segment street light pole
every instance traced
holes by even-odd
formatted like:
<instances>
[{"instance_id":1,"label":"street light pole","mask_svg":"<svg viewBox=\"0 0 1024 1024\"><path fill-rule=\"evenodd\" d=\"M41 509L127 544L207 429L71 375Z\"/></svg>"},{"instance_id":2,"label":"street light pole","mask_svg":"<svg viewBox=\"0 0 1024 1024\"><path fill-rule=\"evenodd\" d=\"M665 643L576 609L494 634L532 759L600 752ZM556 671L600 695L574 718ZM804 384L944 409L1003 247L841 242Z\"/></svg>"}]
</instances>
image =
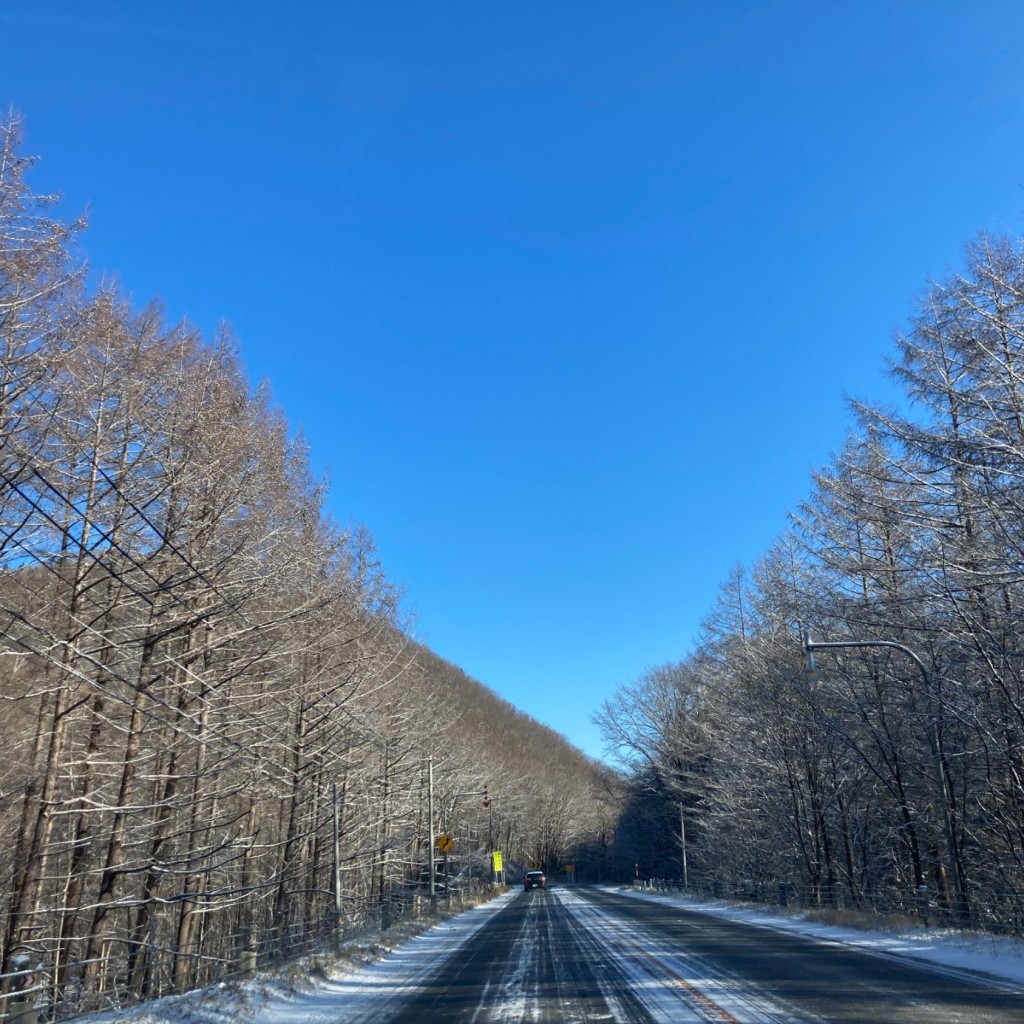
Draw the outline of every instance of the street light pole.
<instances>
[{"instance_id":1,"label":"street light pole","mask_svg":"<svg viewBox=\"0 0 1024 1024\"><path fill-rule=\"evenodd\" d=\"M956 914L959 919L966 917L967 905L960 870L949 798L949 793L941 753L938 710L928 671L921 658L910 648L899 642L887 640L813 641L809 630L804 630L803 643L809 671L815 672L814 650L821 649L858 648L884 647L897 650L908 656L920 671L930 709L929 720L929 740L933 753L933 768L936 788L941 809L946 850L946 871L951 876L957 905Z\"/></svg>"},{"instance_id":2,"label":"street light pole","mask_svg":"<svg viewBox=\"0 0 1024 1024\"><path fill-rule=\"evenodd\" d=\"M340 928L342 908L340 857L340 822L338 788L337 783L332 784L332 825L333 853L333 882L335 919Z\"/></svg>"},{"instance_id":3,"label":"street light pole","mask_svg":"<svg viewBox=\"0 0 1024 1024\"><path fill-rule=\"evenodd\" d=\"M681 800L679 804L680 812L681 857L682 876L684 889L688 889L687 847L686 841L685 818L685 809L684 804Z\"/></svg>"}]
</instances>

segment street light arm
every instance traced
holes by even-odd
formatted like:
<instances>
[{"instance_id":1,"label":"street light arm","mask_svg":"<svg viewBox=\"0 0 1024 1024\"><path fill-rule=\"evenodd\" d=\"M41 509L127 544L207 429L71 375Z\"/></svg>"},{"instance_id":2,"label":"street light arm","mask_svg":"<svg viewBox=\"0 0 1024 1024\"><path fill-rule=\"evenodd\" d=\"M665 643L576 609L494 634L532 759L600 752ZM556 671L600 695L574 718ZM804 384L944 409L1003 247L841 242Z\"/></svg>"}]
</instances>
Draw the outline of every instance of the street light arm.
<instances>
[{"instance_id":1,"label":"street light arm","mask_svg":"<svg viewBox=\"0 0 1024 1024\"><path fill-rule=\"evenodd\" d=\"M810 671L816 671L813 656L813 650L821 649L885 647L901 651L913 660L921 673L926 686L929 681L928 672L921 658L910 648L899 642L887 640L829 641L812 641L809 631L804 631L804 649L807 656Z\"/></svg>"}]
</instances>

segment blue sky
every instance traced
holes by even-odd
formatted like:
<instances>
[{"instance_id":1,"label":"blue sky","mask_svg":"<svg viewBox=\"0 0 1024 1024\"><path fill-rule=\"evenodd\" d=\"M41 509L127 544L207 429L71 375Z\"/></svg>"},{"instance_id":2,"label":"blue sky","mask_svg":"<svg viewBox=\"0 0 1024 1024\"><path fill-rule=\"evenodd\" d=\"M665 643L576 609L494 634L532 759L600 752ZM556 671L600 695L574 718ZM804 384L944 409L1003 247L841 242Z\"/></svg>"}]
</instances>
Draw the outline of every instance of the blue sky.
<instances>
[{"instance_id":1,"label":"blue sky","mask_svg":"<svg viewBox=\"0 0 1024 1024\"><path fill-rule=\"evenodd\" d=\"M234 325L252 381L267 379L291 423L308 437L316 470L330 475L334 516L369 525L390 578L404 585L418 638L595 756L602 748L590 717L613 691L653 665L682 658L732 564L753 562L786 526L786 513L809 492L809 473L837 450L850 423L843 395L890 400L884 358L927 281L957 267L963 243L980 230L1019 233L1024 200L1024 5L1013 3L666 2L450 3L78 2L0 3L0 99L22 113L38 189L63 191L67 216L89 209L85 248L97 273L116 275L139 304L154 296L211 332L222 318Z\"/></svg>"}]
</instances>

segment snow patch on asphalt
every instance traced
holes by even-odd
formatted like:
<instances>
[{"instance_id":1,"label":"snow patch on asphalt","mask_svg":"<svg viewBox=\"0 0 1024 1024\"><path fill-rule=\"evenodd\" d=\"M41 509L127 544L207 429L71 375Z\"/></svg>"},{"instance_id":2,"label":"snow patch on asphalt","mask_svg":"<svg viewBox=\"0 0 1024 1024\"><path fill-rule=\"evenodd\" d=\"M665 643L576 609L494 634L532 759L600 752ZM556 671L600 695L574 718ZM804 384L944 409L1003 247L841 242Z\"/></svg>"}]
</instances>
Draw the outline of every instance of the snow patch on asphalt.
<instances>
[{"instance_id":1,"label":"snow patch on asphalt","mask_svg":"<svg viewBox=\"0 0 1024 1024\"><path fill-rule=\"evenodd\" d=\"M525 916L514 947L519 952L514 967L504 975L496 998L491 1003L489 991L485 991L473 1020L486 1008L486 1020L504 1023L528 1020L539 1019L539 995L535 985L531 988L529 984L531 969L535 967L538 939L538 915L534 905Z\"/></svg>"},{"instance_id":2,"label":"snow patch on asphalt","mask_svg":"<svg viewBox=\"0 0 1024 1024\"><path fill-rule=\"evenodd\" d=\"M725 1024L786 1024L798 1018L788 1008L746 980L688 954L636 924L628 923L570 890L555 890L560 902L613 958L615 966L628 980L633 992L653 1019L660 1024L705 1024L710 1021ZM799 1018L803 1023L811 1019L805 1014Z\"/></svg>"}]
</instances>

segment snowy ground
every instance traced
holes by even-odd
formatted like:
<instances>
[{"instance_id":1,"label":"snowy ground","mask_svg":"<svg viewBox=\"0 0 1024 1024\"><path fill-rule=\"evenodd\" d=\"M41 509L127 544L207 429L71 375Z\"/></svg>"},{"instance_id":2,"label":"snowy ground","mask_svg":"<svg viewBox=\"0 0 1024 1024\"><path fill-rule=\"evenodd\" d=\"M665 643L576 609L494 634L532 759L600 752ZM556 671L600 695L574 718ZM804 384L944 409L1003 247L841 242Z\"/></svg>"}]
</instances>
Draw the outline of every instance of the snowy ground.
<instances>
[{"instance_id":1,"label":"snowy ground","mask_svg":"<svg viewBox=\"0 0 1024 1024\"><path fill-rule=\"evenodd\" d=\"M361 1024L385 1015L443 961L457 954L489 920L519 894L515 890L442 923L414 938L388 949L386 936L380 937L380 946L386 950L382 958L363 966L349 958L335 961L324 958L294 967L287 977L263 977L239 986L222 985L202 992L167 998L137 1007L89 1016L81 1024L257 1024ZM896 933L860 931L821 924L745 906L700 902L655 892L616 890L643 899L678 906L767 928L799 932L826 941L848 944L878 956L907 956L941 965L946 971L977 970L1007 980L1013 988L1024 991L1024 944L1005 939L920 930Z\"/></svg>"}]
</instances>

